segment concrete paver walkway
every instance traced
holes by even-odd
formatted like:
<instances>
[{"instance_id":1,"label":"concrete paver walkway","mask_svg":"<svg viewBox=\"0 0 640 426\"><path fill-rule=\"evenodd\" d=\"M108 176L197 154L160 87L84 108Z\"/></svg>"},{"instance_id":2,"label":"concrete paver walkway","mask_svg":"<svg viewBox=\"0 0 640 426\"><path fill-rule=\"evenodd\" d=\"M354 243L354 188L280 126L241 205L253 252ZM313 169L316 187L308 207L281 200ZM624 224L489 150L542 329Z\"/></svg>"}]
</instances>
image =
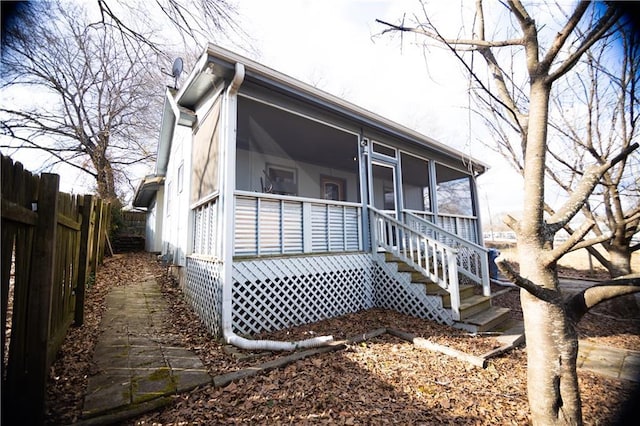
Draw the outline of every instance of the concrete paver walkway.
<instances>
[{"instance_id":1,"label":"concrete paver walkway","mask_svg":"<svg viewBox=\"0 0 640 426\"><path fill-rule=\"evenodd\" d=\"M94 360L99 372L89 378L87 393L85 397L82 415L86 419L121 410L133 409L140 404L157 398L182 392L203 384L211 383L211 379L201 361L195 354L179 346L177 336L167 333L165 323L171 319L167 317L167 307L155 278L147 271L143 271L144 278L140 281L113 288L107 296L105 302L107 307L102 319L99 339L95 349Z\"/></svg>"},{"instance_id":2,"label":"concrete paver walkway","mask_svg":"<svg viewBox=\"0 0 640 426\"><path fill-rule=\"evenodd\" d=\"M640 382L640 352L604 346L599 346L587 340L580 340L577 364L578 368L588 370L600 375L617 379L621 379Z\"/></svg>"}]
</instances>

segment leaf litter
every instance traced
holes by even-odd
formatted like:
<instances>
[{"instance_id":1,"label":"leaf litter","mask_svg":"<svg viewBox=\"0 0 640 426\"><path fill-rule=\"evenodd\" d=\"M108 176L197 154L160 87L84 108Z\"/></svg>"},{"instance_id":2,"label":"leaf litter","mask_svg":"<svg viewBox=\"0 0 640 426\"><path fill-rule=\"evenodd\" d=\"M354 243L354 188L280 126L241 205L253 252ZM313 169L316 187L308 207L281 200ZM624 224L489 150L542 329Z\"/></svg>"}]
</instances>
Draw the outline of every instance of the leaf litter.
<instances>
[{"instance_id":1,"label":"leaf litter","mask_svg":"<svg viewBox=\"0 0 640 426\"><path fill-rule=\"evenodd\" d=\"M481 369L444 355L418 349L408 342L387 334L360 343L349 345L343 350L316 355L268 372L240 380L221 388L206 386L175 396L171 405L129 421L125 424L150 425L265 424L413 424L518 425L530 423L526 391L526 348L519 348L490 361L488 368ZM145 264L156 278L168 303L172 321L166 324L167 332L177 335L177 343L195 352L202 360L212 376L239 370L281 357L281 353L251 353L237 349L230 351L209 335L183 297L178 285L168 277L166 270L150 254L136 253L110 258L98 273L94 285L88 290L85 325L71 329L52 368L47 388L47 424L68 424L78 421L89 373L93 367L91 362L106 293L113 286L140 279ZM307 325L256 336L263 339L296 340L329 333L340 339L382 327L398 329L471 354L480 355L498 346L490 335L471 335L460 330L382 309L372 309ZM585 424L613 424L620 406L632 395L632 385L628 382L604 378L580 369L579 376ZM496 301L497 305L517 308L516 291L509 291ZM612 342L625 345L624 341L638 338L637 332L621 338ZM611 335L615 335L619 321L607 326ZM595 342L604 337L594 336Z\"/></svg>"}]
</instances>

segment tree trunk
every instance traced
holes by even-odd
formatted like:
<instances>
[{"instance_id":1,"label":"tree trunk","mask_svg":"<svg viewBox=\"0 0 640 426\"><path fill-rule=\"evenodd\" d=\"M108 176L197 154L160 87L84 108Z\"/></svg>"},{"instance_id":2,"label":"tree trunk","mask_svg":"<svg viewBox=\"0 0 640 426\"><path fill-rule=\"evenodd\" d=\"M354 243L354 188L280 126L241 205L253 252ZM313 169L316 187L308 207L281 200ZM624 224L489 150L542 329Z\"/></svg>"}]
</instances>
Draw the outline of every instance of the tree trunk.
<instances>
[{"instance_id":1,"label":"tree trunk","mask_svg":"<svg viewBox=\"0 0 640 426\"><path fill-rule=\"evenodd\" d=\"M96 163L97 174L96 178L97 188L97 195L105 201L114 202L118 199L115 189L115 180L112 168L108 160L104 159Z\"/></svg>"},{"instance_id":2,"label":"tree trunk","mask_svg":"<svg viewBox=\"0 0 640 426\"><path fill-rule=\"evenodd\" d=\"M578 340L575 329L562 307L545 302L532 296L524 290L520 290L526 334L528 364L527 373L527 380L529 403L534 425L582 425L581 405L577 375Z\"/></svg>"},{"instance_id":3,"label":"tree trunk","mask_svg":"<svg viewBox=\"0 0 640 426\"><path fill-rule=\"evenodd\" d=\"M582 418L576 366L578 348L577 334L562 305L544 301L521 289L521 301L525 325L528 365L527 382L529 403L534 425L582 425ZM550 89L543 76L533 76L531 81L528 135L526 139L524 199L525 210L521 220L518 236L518 255L520 262L520 275L537 285L548 290L558 290L558 281L555 262L547 264L544 256L552 247L552 236L547 235L543 218L544 200L544 167L546 152L548 109Z\"/></svg>"},{"instance_id":4,"label":"tree trunk","mask_svg":"<svg viewBox=\"0 0 640 426\"><path fill-rule=\"evenodd\" d=\"M627 275L631 273L631 254L628 246L620 246L616 244L613 244L609 246L608 250L610 266L609 272L612 279L622 276Z\"/></svg>"},{"instance_id":5,"label":"tree trunk","mask_svg":"<svg viewBox=\"0 0 640 426\"><path fill-rule=\"evenodd\" d=\"M603 303L597 308L607 312L610 315L616 316L622 318L640 318L640 307L638 303L636 295L630 294L631 295L622 296ZM609 261L609 274L612 279L630 274L631 272L631 254L628 247L622 247L616 244L613 244L608 247Z\"/></svg>"}]
</instances>

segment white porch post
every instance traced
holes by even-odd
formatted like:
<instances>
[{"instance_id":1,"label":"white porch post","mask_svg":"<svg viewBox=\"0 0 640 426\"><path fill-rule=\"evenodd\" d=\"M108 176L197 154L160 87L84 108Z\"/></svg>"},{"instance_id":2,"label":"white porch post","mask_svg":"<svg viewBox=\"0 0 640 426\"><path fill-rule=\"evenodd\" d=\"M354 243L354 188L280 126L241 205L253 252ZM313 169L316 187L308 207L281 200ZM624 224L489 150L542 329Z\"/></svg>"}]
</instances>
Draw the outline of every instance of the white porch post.
<instances>
[{"instance_id":1,"label":"white porch post","mask_svg":"<svg viewBox=\"0 0 640 426\"><path fill-rule=\"evenodd\" d=\"M359 139L358 153L359 155L359 167L360 193L362 209L362 232L361 236L362 242L361 250L370 251L372 247L372 242L370 238L370 217L367 206L370 202L370 183L371 178L370 173L369 158L368 151L369 141L360 134Z\"/></svg>"},{"instance_id":2,"label":"white porch post","mask_svg":"<svg viewBox=\"0 0 640 426\"><path fill-rule=\"evenodd\" d=\"M435 161L431 160L428 163L429 182L429 186L431 210L433 214L433 223L438 224L438 212L437 189L437 184L436 165Z\"/></svg>"},{"instance_id":3,"label":"white porch post","mask_svg":"<svg viewBox=\"0 0 640 426\"><path fill-rule=\"evenodd\" d=\"M236 183L236 172L235 168L236 160L237 110L237 91L244 78L244 65L236 63L236 75L223 95L221 112L222 116L221 122L223 126L221 139L222 153L220 190L220 200L222 217L220 222L222 226L221 234L222 246L221 256L223 261L222 274L222 315L223 333L232 332L232 286L235 222L234 207L235 203L234 194Z\"/></svg>"}]
</instances>

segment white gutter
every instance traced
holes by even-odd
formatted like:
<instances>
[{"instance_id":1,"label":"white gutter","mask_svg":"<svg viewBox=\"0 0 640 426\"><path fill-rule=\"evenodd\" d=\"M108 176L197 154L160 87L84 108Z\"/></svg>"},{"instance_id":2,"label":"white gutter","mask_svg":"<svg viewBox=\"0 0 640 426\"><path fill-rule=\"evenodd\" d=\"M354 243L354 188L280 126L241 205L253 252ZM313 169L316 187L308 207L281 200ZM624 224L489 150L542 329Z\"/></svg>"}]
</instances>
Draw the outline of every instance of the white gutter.
<instances>
[{"instance_id":1,"label":"white gutter","mask_svg":"<svg viewBox=\"0 0 640 426\"><path fill-rule=\"evenodd\" d=\"M223 169L227 169L223 181L223 191L221 199L224 220L226 224L223 230L224 234L223 239L226 243L222 246L223 268L222 274L223 284L222 315L222 326L225 342L246 350L291 351L298 349L324 346L333 341L333 336L320 336L315 338L297 341L249 340L234 333L232 327L232 288L234 225L234 199L235 181L237 117L237 93L244 80L245 68L242 63L236 62L234 76L224 96L226 103L226 131Z\"/></svg>"}]
</instances>

